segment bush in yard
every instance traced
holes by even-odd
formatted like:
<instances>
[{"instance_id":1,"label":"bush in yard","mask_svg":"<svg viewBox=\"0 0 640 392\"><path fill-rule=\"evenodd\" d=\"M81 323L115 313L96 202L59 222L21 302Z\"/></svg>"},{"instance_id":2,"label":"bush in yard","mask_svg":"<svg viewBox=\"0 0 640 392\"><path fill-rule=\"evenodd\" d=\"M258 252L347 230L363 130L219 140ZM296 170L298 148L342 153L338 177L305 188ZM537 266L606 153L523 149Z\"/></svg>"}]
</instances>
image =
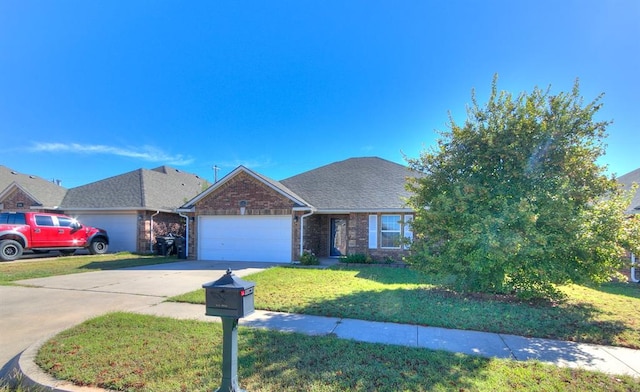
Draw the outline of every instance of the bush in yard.
<instances>
[{"instance_id":1,"label":"bush in yard","mask_svg":"<svg viewBox=\"0 0 640 392\"><path fill-rule=\"evenodd\" d=\"M340 257L339 261L343 263L348 263L346 264L353 263L367 264L371 264L374 262L371 256L365 254L359 253L355 254L352 254L345 256Z\"/></svg>"},{"instance_id":2,"label":"bush in yard","mask_svg":"<svg viewBox=\"0 0 640 392\"><path fill-rule=\"evenodd\" d=\"M638 219L625 219L624 211L630 200L618 187L615 178L604 175L606 169L595 162L604 152L603 140L608 121L594 121L594 116L600 108L600 97L584 106L577 80L571 92L554 95L536 88L530 94L522 93L518 96L497 89L496 76L487 105L480 107L473 93L465 124L459 125L450 117L450 132L442 132L436 148L422 152L419 158L408 160L410 168L425 174L407 184L412 194L409 203L417 212L412 225L414 237L408 262L431 272L447 276L457 290L516 294L524 298L557 296L556 284L606 281L620 266L620 256L624 249L639 249Z\"/></svg>"},{"instance_id":3,"label":"bush in yard","mask_svg":"<svg viewBox=\"0 0 640 392\"><path fill-rule=\"evenodd\" d=\"M303 265L319 265L320 263L318 257L313 253L309 251L304 251L300 258L300 263Z\"/></svg>"}]
</instances>

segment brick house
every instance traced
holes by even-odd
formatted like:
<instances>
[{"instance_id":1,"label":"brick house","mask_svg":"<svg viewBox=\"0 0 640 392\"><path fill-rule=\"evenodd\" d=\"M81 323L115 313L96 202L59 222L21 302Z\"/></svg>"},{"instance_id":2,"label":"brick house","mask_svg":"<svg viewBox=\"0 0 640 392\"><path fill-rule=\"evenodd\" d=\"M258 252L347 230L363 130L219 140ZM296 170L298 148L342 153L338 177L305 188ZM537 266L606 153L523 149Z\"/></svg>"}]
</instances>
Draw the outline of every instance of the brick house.
<instances>
[{"instance_id":1,"label":"brick house","mask_svg":"<svg viewBox=\"0 0 640 392\"><path fill-rule=\"evenodd\" d=\"M639 187L636 191L627 210L625 212L629 215L629 219L640 219L640 168L639 168L617 178L618 183L622 186L623 189L628 190L632 189L632 188L635 183ZM628 256L631 261L631 267L629 273L629 279L634 282L640 282L640 268L638 265L638 256L628 252Z\"/></svg>"},{"instance_id":2,"label":"brick house","mask_svg":"<svg viewBox=\"0 0 640 392\"><path fill-rule=\"evenodd\" d=\"M63 199L67 190L55 182L46 180L37 176L19 173L7 167L0 165L0 212L22 212L26 211L49 212L56 211Z\"/></svg>"},{"instance_id":3,"label":"brick house","mask_svg":"<svg viewBox=\"0 0 640 392\"><path fill-rule=\"evenodd\" d=\"M60 205L59 210L78 219L81 223L106 229L110 237L109 252L127 251L141 253L153 252L157 236L163 236L169 234L184 235L185 220L175 209L210 185L207 181L195 175L166 166L161 166L153 169L139 169L82 186L68 189Z\"/></svg>"},{"instance_id":4,"label":"brick house","mask_svg":"<svg viewBox=\"0 0 640 392\"><path fill-rule=\"evenodd\" d=\"M403 201L410 193L405 189L406 177L415 175L407 167L376 157L353 158L323 166L280 181L273 180L243 166L239 166L218 182L182 206L178 211L188 216L187 238L189 259L210 260L288 262L298 259L305 249L320 257L336 257L352 254L365 254L380 260L387 258L399 260L406 251L402 243L403 238L413 236L409 224L414 213Z\"/></svg>"}]
</instances>

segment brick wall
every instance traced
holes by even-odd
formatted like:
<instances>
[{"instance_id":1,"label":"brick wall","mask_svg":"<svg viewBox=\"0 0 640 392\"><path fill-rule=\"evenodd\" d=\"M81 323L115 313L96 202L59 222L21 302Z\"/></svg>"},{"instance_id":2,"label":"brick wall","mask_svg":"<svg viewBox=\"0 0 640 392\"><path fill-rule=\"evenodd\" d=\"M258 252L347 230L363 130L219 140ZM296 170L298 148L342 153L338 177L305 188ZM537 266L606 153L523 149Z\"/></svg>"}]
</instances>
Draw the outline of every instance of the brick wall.
<instances>
[{"instance_id":1,"label":"brick wall","mask_svg":"<svg viewBox=\"0 0 640 392\"><path fill-rule=\"evenodd\" d=\"M282 215L291 213L293 205L292 201L246 173L241 172L197 203L196 210L199 215L239 215L241 212L239 203L244 202L246 215Z\"/></svg>"},{"instance_id":2,"label":"brick wall","mask_svg":"<svg viewBox=\"0 0 640 392\"><path fill-rule=\"evenodd\" d=\"M318 214L305 218L304 245L304 249L312 251L317 257L329 257L331 245L331 219L346 219L348 236L347 241L347 254L364 254L369 255L380 262L387 258L391 258L397 261L402 260L402 257L408 253L403 249L369 249L369 213L352 213L348 215L340 214ZM296 250L300 248L297 239L299 235L299 224L296 224L294 234Z\"/></svg>"},{"instance_id":3,"label":"brick wall","mask_svg":"<svg viewBox=\"0 0 640 392\"><path fill-rule=\"evenodd\" d=\"M155 238L158 236L165 236L171 233L180 236L185 236L185 230L186 224L185 219L177 214L162 212L156 215L150 211L141 212L142 219L138 220L137 253L144 253L155 252ZM151 232L151 217L153 214L153 235Z\"/></svg>"},{"instance_id":4,"label":"brick wall","mask_svg":"<svg viewBox=\"0 0 640 392\"><path fill-rule=\"evenodd\" d=\"M242 215L244 209L244 215L287 215L292 214L294 204L291 200L245 172L239 172L237 175L227 181L195 204L195 213L186 214L194 219L190 221L189 230L189 259L198 259L196 243L198 233L196 216L207 215ZM293 226L293 237L296 238L299 232L299 226Z\"/></svg>"},{"instance_id":5,"label":"brick wall","mask_svg":"<svg viewBox=\"0 0 640 392\"><path fill-rule=\"evenodd\" d=\"M43 210L33 210L29 207L37 205L39 204L27 194L20 189L14 187L14 189L7 194L0 202L3 206L1 211L10 212L40 211ZM18 207L21 202L22 207Z\"/></svg>"}]
</instances>

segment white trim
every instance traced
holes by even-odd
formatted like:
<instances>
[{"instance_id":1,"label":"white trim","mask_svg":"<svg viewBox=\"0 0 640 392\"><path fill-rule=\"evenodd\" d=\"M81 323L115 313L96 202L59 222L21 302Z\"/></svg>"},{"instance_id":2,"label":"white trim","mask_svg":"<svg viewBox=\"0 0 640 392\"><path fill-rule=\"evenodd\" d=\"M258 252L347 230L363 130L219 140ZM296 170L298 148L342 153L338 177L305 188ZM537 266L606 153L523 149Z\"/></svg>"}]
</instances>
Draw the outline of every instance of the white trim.
<instances>
[{"instance_id":1,"label":"white trim","mask_svg":"<svg viewBox=\"0 0 640 392\"><path fill-rule=\"evenodd\" d=\"M388 208L386 209L316 209L316 214L342 214L359 213L363 213L376 214L374 213L383 214L412 214L416 211L412 209L394 208Z\"/></svg>"},{"instance_id":2,"label":"white trim","mask_svg":"<svg viewBox=\"0 0 640 392\"><path fill-rule=\"evenodd\" d=\"M383 228L382 219L385 217L396 217L397 215L398 220L396 221L398 224L398 230L384 230L385 233L398 233L398 239L402 238L402 230L403 226L402 221L403 218L401 214L381 214L380 217L380 249L402 249L400 244L392 246L382 246L382 235L383 231L382 226Z\"/></svg>"},{"instance_id":3,"label":"white trim","mask_svg":"<svg viewBox=\"0 0 640 392\"><path fill-rule=\"evenodd\" d=\"M378 249L378 215L369 215L369 231L368 240L369 244L368 245L369 249Z\"/></svg>"}]
</instances>

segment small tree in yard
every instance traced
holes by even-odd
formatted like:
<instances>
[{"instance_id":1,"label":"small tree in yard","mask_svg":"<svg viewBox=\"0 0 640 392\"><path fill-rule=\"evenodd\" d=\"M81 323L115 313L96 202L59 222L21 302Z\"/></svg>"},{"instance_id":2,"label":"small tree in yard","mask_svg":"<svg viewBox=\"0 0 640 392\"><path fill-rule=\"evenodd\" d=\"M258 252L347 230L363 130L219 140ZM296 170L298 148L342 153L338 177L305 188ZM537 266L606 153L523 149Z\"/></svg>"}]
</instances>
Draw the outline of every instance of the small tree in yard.
<instances>
[{"instance_id":1,"label":"small tree in yard","mask_svg":"<svg viewBox=\"0 0 640 392\"><path fill-rule=\"evenodd\" d=\"M409 262L426 270L448 276L452 285L458 290L516 294L522 298L558 296L556 284L606 281L620 267L623 248L639 250L638 219L625 219L624 210L630 199L619 188L615 179L604 175L605 168L595 163L604 152L603 140L608 121L596 122L593 117L600 107L600 97L584 106L577 81L571 92L554 95L536 88L529 94L522 93L516 97L497 89L497 78L494 78L490 98L484 107L479 106L473 93L465 124L460 126L450 117L450 132L442 132L436 147L422 152L418 159L407 159L411 168L425 174L407 184L412 193L409 203L417 212L413 225L414 238Z\"/></svg>"}]
</instances>

